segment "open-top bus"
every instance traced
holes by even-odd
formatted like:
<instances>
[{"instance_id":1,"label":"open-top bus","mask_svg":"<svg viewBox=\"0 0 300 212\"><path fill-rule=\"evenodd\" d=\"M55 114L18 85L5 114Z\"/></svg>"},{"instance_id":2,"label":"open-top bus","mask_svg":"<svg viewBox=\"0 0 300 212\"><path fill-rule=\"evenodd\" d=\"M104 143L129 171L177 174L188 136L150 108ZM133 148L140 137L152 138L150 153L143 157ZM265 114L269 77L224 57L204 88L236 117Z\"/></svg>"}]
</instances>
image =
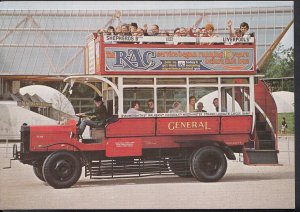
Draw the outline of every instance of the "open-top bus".
<instances>
[{"instance_id":1,"label":"open-top bus","mask_svg":"<svg viewBox=\"0 0 300 212\"><path fill-rule=\"evenodd\" d=\"M277 109L269 90L256 71L256 58L255 37L240 38L218 37L208 37L134 36L100 35L93 33L87 37L85 56L85 75L66 77L67 89L72 89L73 83L82 83L92 88L102 97L110 115L104 127L90 129L90 137L81 139L76 138L76 121L70 119L65 125L51 126L36 126L22 125L21 130L21 146L19 151L14 145L14 158L32 166L37 177L55 188L66 188L75 184L81 175L83 166L85 168L85 175L95 179L119 177L138 177L162 174L175 174L181 177L193 177L200 181L211 182L220 180L225 174L227 167L227 159L236 160L235 153L243 153L243 162L247 165L263 165L278 164L277 127ZM148 98L154 100L154 112L132 115L126 114L132 102L138 100L141 104L141 110L146 110ZM197 102L202 102L206 112L189 111L189 96L194 96ZM168 113L174 101L180 102L183 110L177 113ZM218 98L218 111L213 105L213 98ZM102 82L102 88L96 87L92 82Z\"/></svg>"}]
</instances>

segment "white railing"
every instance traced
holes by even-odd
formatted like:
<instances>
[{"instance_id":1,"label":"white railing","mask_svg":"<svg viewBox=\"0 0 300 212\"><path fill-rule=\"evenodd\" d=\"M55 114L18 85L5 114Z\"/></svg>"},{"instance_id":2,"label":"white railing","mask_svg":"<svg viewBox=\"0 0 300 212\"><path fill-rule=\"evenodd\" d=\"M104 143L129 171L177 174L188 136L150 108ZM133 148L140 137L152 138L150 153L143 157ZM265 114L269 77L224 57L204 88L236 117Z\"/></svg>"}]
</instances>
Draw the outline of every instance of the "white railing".
<instances>
[{"instance_id":1,"label":"white railing","mask_svg":"<svg viewBox=\"0 0 300 212\"><path fill-rule=\"evenodd\" d=\"M287 135L280 135L278 136L279 148L279 153L278 155L279 163L285 165L295 165L295 136Z\"/></svg>"},{"instance_id":2,"label":"white railing","mask_svg":"<svg viewBox=\"0 0 300 212\"><path fill-rule=\"evenodd\" d=\"M223 44L244 43L254 43L254 37L246 36L248 37L188 37L166 36L134 36L112 35L103 35L104 39L104 43L141 43L139 44L148 43L158 43L173 44L184 43L205 44L209 44L216 43Z\"/></svg>"}]
</instances>

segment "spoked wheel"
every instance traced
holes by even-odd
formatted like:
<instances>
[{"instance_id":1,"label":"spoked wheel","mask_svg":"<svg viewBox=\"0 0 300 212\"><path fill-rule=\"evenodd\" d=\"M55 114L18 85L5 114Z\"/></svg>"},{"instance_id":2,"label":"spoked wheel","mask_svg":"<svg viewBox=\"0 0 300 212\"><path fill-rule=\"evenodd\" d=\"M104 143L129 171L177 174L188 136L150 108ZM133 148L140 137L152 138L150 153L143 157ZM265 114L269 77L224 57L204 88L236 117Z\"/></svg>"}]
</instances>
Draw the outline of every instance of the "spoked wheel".
<instances>
[{"instance_id":1,"label":"spoked wheel","mask_svg":"<svg viewBox=\"0 0 300 212\"><path fill-rule=\"evenodd\" d=\"M33 165L33 169L34 173L38 179L39 179L44 182L45 182L45 181L42 171L42 166L34 167Z\"/></svg>"},{"instance_id":2,"label":"spoked wheel","mask_svg":"<svg viewBox=\"0 0 300 212\"><path fill-rule=\"evenodd\" d=\"M193 153L191 160L191 167L192 173L197 179L197 180L205 182L214 182L220 180L224 175L226 171L227 167L227 161L222 150L220 148L213 146L208 146L201 148Z\"/></svg>"},{"instance_id":3,"label":"spoked wheel","mask_svg":"<svg viewBox=\"0 0 300 212\"><path fill-rule=\"evenodd\" d=\"M170 159L169 164L169 166L172 172L180 177L184 177L188 178L189 177L193 177L190 171L190 168L189 161L187 161L183 159Z\"/></svg>"},{"instance_id":4,"label":"spoked wheel","mask_svg":"<svg viewBox=\"0 0 300 212\"><path fill-rule=\"evenodd\" d=\"M60 151L52 153L48 156L44 162L43 167L43 174L44 178L49 185L53 187L58 189L61 188L66 188L70 187L76 183L80 177L81 176L82 168L79 158L74 155L73 153L65 151Z\"/></svg>"}]
</instances>

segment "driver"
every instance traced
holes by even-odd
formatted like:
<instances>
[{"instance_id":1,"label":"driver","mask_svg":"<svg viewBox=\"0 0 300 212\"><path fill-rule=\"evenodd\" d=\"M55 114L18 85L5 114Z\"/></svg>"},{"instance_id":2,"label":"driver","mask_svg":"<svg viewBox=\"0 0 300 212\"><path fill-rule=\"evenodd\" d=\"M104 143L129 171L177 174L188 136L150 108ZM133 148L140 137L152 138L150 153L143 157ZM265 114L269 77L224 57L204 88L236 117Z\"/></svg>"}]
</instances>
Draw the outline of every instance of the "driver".
<instances>
[{"instance_id":1,"label":"driver","mask_svg":"<svg viewBox=\"0 0 300 212\"><path fill-rule=\"evenodd\" d=\"M96 106L94 111L91 112L79 113L75 115L80 116L86 116L84 115L90 116L94 116L90 119L92 120L82 120L78 128L77 133L79 137L82 137L82 135L87 125L91 127L103 126L102 125L107 117L107 110L102 100L102 98L101 96L97 96L94 98L94 102Z\"/></svg>"}]
</instances>

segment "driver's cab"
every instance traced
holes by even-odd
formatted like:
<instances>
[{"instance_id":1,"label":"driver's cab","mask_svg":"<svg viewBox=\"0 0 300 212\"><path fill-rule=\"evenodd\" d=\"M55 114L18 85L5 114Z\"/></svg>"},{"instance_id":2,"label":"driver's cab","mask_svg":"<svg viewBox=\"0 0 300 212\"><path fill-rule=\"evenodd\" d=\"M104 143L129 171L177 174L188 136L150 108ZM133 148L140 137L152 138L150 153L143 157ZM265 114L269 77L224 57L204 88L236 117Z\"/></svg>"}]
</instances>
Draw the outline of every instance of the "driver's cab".
<instances>
[{"instance_id":1,"label":"driver's cab","mask_svg":"<svg viewBox=\"0 0 300 212\"><path fill-rule=\"evenodd\" d=\"M116 121L118 118L117 112L118 108L118 99L116 96L114 91L111 86L102 80L96 79L100 76L72 76L74 77L69 77L65 79L66 85L63 93L69 90L69 94L72 94L73 90L72 90L74 83L80 83L85 85L93 89L97 95L102 96L102 100L107 110L107 114L108 114L107 118L101 126L93 127L87 126L82 136L82 142L87 143L101 143L105 135L105 126L110 123ZM83 119L91 119L91 116L81 115L77 115L77 127ZM101 81L102 86L99 88L92 83L94 82L98 82ZM111 77L108 82L115 82Z\"/></svg>"}]
</instances>

